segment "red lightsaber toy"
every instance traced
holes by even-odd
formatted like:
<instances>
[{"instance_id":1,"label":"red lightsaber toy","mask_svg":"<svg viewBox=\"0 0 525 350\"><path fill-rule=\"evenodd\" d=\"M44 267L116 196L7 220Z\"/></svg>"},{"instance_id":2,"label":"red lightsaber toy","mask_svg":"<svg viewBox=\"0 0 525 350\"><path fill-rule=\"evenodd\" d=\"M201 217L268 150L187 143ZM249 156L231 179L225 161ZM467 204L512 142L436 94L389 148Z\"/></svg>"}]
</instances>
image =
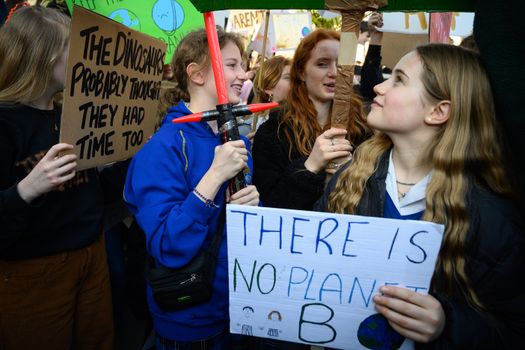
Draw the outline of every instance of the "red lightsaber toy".
<instances>
[{"instance_id":1,"label":"red lightsaber toy","mask_svg":"<svg viewBox=\"0 0 525 350\"><path fill-rule=\"evenodd\" d=\"M269 109L278 107L280 105L276 102L272 102L268 103L262 103L247 105L237 105L232 107L232 111L235 116L247 115ZM219 110L210 110L196 113L182 117L172 119L172 123L198 122L203 121L217 120L219 116Z\"/></svg>"},{"instance_id":2,"label":"red lightsaber toy","mask_svg":"<svg viewBox=\"0 0 525 350\"><path fill-rule=\"evenodd\" d=\"M173 123L193 122L213 120L217 120L218 128L221 141L223 143L234 140L239 140L240 138L236 117L250 114L277 107L279 103L262 103L258 104L233 106L229 101L224 76L222 61L216 28L214 16L212 12L205 12L204 18L211 60L219 104L216 106L216 110L205 111L173 119ZM230 180L229 189L231 195L246 186L243 173L242 171Z\"/></svg>"}]
</instances>

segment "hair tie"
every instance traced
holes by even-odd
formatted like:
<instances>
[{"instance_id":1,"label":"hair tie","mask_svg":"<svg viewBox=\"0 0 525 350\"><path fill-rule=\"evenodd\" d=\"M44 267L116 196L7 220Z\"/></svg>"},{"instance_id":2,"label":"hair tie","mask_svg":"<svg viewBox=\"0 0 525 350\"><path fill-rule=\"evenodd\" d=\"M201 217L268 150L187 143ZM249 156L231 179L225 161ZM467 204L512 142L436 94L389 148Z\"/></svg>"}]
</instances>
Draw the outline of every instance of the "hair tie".
<instances>
[{"instance_id":1,"label":"hair tie","mask_svg":"<svg viewBox=\"0 0 525 350\"><path fill-rule=\"evenodd\" d=\"M8 14L8 15L6 18L4 25L7 25L13 13L21 7L30 7L31 5L26 1L19 3L12 7Z\"/></svg>"}]
</instances>

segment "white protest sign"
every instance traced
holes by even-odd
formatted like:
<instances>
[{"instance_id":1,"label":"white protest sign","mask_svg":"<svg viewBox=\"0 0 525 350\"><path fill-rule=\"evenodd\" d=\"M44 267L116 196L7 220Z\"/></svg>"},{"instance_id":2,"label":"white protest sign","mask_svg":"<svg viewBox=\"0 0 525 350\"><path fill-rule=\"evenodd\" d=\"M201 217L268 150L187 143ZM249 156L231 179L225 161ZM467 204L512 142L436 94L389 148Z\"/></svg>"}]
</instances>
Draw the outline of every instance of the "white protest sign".
<instances>
[{"instance_id":1,"label":"white protest sign","mask_svg":"<svg viewBox=\"0 0 525 350\"><path fill-rule=\"evenodd\" d=\"M248 43L258 27L264 20L265 11L261 10L230 10L227 24L225 30L228 32L235 32L242 36Z\"/></svg>"},{"instance_id":2,"label":"white protest sign","mask_svg":"<svg viewBox=\"0 0 525 350\"><path fill-rule=\"evenodd\" d=\"M407 221L348 215L234 205L227 205L227 216L230 307L230 330L234 333L344 349L362 349L371 348L375 342L390 338L403 344L403 339L399 336L385 337L381 316L376 314L372 298L382 285L396 285L427 294L443 233L443 226L421 221Z\"/></svg>"},{"instance_id":3,"label":"white protest sign","mask_svg":"<svg viewBox=\"0 0 525 350\"><path fill-rule=\"evenodd\" d=\"M465 37L470 35L473 33L474 13L453 12L450 34L452 36L458 36Z\"/></svg>"},{"instance_id":4,"label":"white protest sign","mask_svg":"<svg viewBox=\"0 0 525 350\"><path fill-rule=\"evenodd\" d=\"M287 13L273 11L270 16L268 28L267 39L266 56L270 57L279 50L279 55L284 51L290 51L293 53L303 38L311 32L312 24L310 12L293 12ZM256 51L262 54L262 50L264 38L265 23L261 22L257 31L254 34L248 48Z\"/></svg>"},{"instance_id":5,"label":"white protest sign","mask_svg":"<svg viewBox=\"0 0 525 350\"><path fill-rule=\"evenodd\" d=\"M396 12L391 13L384 13L383 16L384 24L380 31L387 32L410 34L427 34L430 26L429 14L425 12L406 13ZM464 37L472 34L474 15L473 13L466 13L454 12L452 16L450 35Z\"/></svg>"}]
</instances>

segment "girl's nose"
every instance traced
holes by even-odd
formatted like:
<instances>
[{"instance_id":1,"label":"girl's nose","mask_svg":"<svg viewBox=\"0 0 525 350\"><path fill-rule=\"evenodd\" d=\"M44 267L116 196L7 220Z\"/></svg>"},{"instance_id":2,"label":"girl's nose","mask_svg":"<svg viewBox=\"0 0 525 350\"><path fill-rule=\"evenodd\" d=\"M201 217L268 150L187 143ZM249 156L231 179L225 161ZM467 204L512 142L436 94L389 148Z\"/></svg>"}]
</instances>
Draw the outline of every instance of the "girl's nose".
<instances>
[{"instance_id":1,"label":"girl's nose","mask_svg":"<svg viewBox=\"0 0 525 350\"><path fill-rule=\"evenodd\" d=\"M388 80L386 80L381 83L374 86L373 90L376 94L377 95L382 95L385 93L387 86L387 84Z\"/></svg>"},{"instance_id":2,"label":"girl's nose","mask_svg":"<svg viewBox=\"0 0 525 350\"><path fill-rule=\"evenodd\" d=\"M242 68L241 71L237 74L237 78L240 80L244 80L243 81L247 80L247 74Z\"/></svg>"},{"instance_id":3,"label":"girl's nose","mask_svg":"<svg viewBox=\"0 0 525 350\"><path fill-rule=\"evenodd\" d=\"M330 77L335 77L337 74L337 65L338 64L334 63L330 65L330 69L329 69L328 73Z\"/></svg>"}]
</instances>

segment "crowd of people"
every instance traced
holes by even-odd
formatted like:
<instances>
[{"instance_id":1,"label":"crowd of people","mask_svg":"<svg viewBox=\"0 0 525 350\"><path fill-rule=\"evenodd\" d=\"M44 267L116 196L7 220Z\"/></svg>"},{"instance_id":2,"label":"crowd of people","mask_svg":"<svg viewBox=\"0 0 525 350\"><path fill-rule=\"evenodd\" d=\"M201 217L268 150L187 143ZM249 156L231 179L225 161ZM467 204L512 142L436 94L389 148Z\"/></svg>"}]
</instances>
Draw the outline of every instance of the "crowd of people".
<instances>
[{"instance_id":1,"label":"crowd of people","mask_svg":"<svg viewBox=\"0 0 525 350\"><path fill-rule=\"evenodd\" d=\"M222 236L216 257L210 299L176 311L161 307L144 275L142 281L153 330L152 349L309 349L308 345L263 339L229 333L227 234L224 221L226 203L433 222L444 225L443 239L428 295L396 286L381 286L373 299L374 307L397 333L418 349L518 349L525 340L525 285L520 276L525 272L525 229L517 187L515 159L520 159L523 150L508 150L507 131L493 94L494 76L485 68L487 64L476 50L447 44L427 44L416 48L401 58L386 81L380 73L381 14L372 14L369 23L370 46L361 75L361 87L351 92L348 107L348 126L330 125L341 35L328 29L315 29L300 42L292 59L276 56L265 61L253 77L254 102L278 101L281 106L269 113L261 113L246 122L247 127L240 140L220 143L217 121L175 124L170 121L193 113L215 109L218 101L205 29L190 32L178 44L171 63L170 84L161 98L159 129L132 159L105 167L77 171L76 155L60 155L74 146L59 142L61 107L54 97L64 89L71 19L60 11L40 6L26 6L13 11L0 30L0 300L0 349L114 349L117 343L114 338L114 313L105 236L113 211L107 209L111 203L126 204L141 235L151 268L161 266L179 270L210 247L215 236ZM244 44L238 35L217 29L229 104L240 104L242 88L248 77L244 67ZM245 188L230 192L229 180L243 173Z\"/></svg>"}]
</instances>

